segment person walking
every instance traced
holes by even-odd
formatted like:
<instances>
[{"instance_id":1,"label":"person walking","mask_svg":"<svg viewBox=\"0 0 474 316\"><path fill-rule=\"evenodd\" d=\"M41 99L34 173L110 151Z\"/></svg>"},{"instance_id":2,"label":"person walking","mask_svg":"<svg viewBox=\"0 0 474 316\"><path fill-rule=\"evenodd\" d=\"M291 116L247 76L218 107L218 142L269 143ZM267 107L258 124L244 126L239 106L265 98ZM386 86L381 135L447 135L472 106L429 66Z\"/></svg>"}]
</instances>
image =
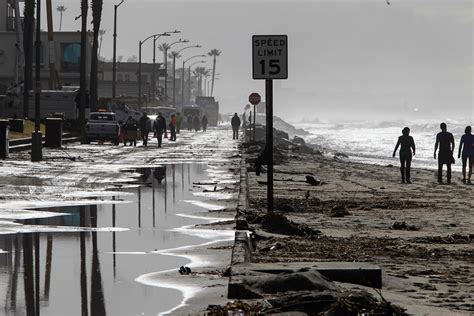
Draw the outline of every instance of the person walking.
<instances>
[{"instance_id":1,"label":"person walking","mask_svg":"<svg viewBox=\"0 0 474 316\"><path fill-rule=\"evenodd\" d=\"M169 126L170 132L170 141L176 141L176 130L177 120L175 114L171 115Z\"/></svg>"},{"instance_id":2,"label":"person walking","mask_svg":"<svg viewBox=\"0 0 474 316\"><path fill-rule=\"evenodd\" d=\"M443 183L442 178L442 173L443 165L446 164L447 166L447 183L450 184L451 182L451 166L454 162L453 151L454 153L455 144L453 134L447 131L447 125L443 121L440 125L441 132L437 134L436 139L434 151L434 159L438 158L437 157L437 151L439 146L438 161L438 183L441 184Z\"/></svg>"},{"instance_id":3,"label":"person walking","mask_svg":"<svg viewBox=\"0 0 474 316\"><path fill-rule=\"evenodd\" d=\"M190 113L187 117L187 125L188 131L192 131L193 125L193 118L191 114Z\"/></svg>"},{"instance_id":4,"label":"person walking","mask_svg":"<svg viewBox=\"0 0 474 316\"><path fill-rule=\"evenodd\" d=\"M472 127L468 125L465 129L465 134L461 136L460 144L458 152L458 158L462 158L462 171L463 177L462 182L466 184L472 184L471 179L474 161L474 135L472 135ZM466 183L466 166L468 163L468 177Z\"/></svg>"},{"instance_id":5,"label":"person walking","mask_svg":"<svg viewBox=\"0 0 474 316\"><path fill-rule=\"evenodd\" d=\"M233 139L238 139L239 128L241 123L240 119L237 114L238 113L235 113L231 120L231 123L233 131Z\"/></svg>"},{"instance_id":6,"label":"person walking","mask_svg":"<svg viewBox=\"0 0 474 316\"><path fill-rule=\"evenodd\" d=\"M402 131L402 136L399 136L398 141L393 152L393 157L396 157L396 152L400 146L399 156L400 162L401 182L411 184L411 164L412 158L415 154L416 149L414 140L412 136L409 136L410 130L407 126Z\"/></svg>"},{"instance_id":7,"label":"person walking","mask_svg":"<svg viewBox=\"0 0 474 316\"><path fill-rule=\"evenodd\" d=\"M142 118L141 116L139 120L139 125L143 142L143 146L146 147L147 147L149 133L151 128L150 127L150 118L148 117L146 112L143 112Z\"/></svg>"},{"instance_id":8,"label":"person walking","mask_svg":"<svg viewBox=\"0 0 474 316\"><path fill-rule=\"evenodd\" d=\"M157 117L155 120L154 125L154 129L157 137L158 143L158 147L161 147L162 143L163 135L166 130L166 121L164 117L162 116L161 112L159 112Z\"/></svg>"},{"instance_id":9,"label":"person walking","mask_svg":"<svg viewBox=\"0 0 474 316\"><path fill-rule=\"evenodd\" d=\"M183 118L180 112L177 112L176 117L176 131L179 135L180 132L183 119Z\"/></svg>"},{"instance_id":10,"label":"person walking","mask_svg":"<svg viewBox=\"0 0 474 316\"><path fill-rule=\"evenodd\" d=\"M198 116L196 116L198 115L194 116L193 121L193 125L196 132L198 132L200 129L200 120Z\"/></svg>"},{"instance_id":11,"label":"person walking","mask_svg":"<svg viewBox=\"0 0 474 316\"><path fill-rule=\"evenodd\" d=\"M208 122L206 115L203 115L202 119L201 120L201 125L204 132L206 131Z\"/></svg>"}]
</instances>

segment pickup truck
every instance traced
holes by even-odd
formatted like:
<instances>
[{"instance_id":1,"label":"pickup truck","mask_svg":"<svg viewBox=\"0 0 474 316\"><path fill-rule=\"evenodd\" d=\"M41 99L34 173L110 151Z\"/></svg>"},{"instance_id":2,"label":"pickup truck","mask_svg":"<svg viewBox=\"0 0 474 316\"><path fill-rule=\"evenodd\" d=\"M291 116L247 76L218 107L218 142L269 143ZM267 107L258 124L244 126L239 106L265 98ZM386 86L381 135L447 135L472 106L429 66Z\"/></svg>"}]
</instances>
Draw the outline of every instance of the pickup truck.
<instances>
[{"instance_id":1,"label":"pickup truck","mask_svg":"<svg viewBox=\"0 0 474 316\"><path fill-rule=\"evenodd\" d=\"M115 113L109 112L91 112L88 120L85 127L87 140L87 144L93 141L110 141L116 145L119 145L120 126L116 119Z\"/></svg>"}]
</instances>

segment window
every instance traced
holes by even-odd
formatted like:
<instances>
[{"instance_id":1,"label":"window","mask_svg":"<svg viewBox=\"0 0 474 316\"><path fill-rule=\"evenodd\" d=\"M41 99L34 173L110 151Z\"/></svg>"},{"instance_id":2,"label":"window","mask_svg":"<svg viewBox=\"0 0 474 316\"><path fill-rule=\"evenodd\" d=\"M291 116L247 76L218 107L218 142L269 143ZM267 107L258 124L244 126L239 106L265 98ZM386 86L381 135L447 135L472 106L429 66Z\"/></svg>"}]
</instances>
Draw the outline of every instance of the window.
<instances>
[{"instance_id":1,"label":"window","mask_svg":"<svg viewBox=\"0 0 474 316\"><path fill-rule=\"evenodd\" d=\"M127 82L130 82L130 74L125 74L125 80L123 81Z\"/></svg>"},{"instance_id":2,"label":"window","mask_svg":"<svg viewBox=\"0 0 474 316\"><path fill-rule=\"evenodd\" d=\"M60 48L61 46L61 72L79 72L80 68L81 47L80 43L61 43Z\"/></svg>"}]
</instances>

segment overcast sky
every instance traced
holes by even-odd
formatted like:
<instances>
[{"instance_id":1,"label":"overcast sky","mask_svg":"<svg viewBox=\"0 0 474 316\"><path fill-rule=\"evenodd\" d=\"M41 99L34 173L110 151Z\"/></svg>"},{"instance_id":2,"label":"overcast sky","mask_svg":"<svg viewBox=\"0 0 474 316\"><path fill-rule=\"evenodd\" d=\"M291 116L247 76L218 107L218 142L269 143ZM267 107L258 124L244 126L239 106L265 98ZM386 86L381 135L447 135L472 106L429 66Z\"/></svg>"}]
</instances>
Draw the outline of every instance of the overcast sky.
<instances>
[{"instance_id":1,"label":"overcast sky","mask_svg":"<svg viewBox=\"0 0 474 316\"><path fill-rule=\"evenodd\" d=\"M215 83L215 95L225 111L238 111L247 103L248 94L255 91L264 96L264 81L252 80L251 36L255 34L287 34L289 43L289 80L275 81L274 113L294 120L317 117L344 118L359 118L372 117L385 119L405 117L417 113L421 116L451 117L463 115L474 124L473 82L473 1L453 0L390 0L390 5L384 0L312 0L308 1L296 0L279 1L259 0L246 1L234 0L183 1L179 0L126 0L119 8L118 29L118 54L127 57L138 54L138 41L154 33L177 29L183 32L165 40L169 42L178 38L189 39L191 43L203 45L203 49L190 49L183 52L185 58L217 48L223 52L217 62L218 79ZM104 0L102 28L106 30L101 54L107 58L112 58L113 5L120 1ZM68 8L63 18L63 30L79 30L81 20L73 20L79 13L80 1L53 1L53 6L64 5ZM152 41L143 45L143 61L152 61ZM55 30L59 24L59 14L55 12ZM211 68L213 63L209 57L206 67Z\"/></svg>"}]
</instances>

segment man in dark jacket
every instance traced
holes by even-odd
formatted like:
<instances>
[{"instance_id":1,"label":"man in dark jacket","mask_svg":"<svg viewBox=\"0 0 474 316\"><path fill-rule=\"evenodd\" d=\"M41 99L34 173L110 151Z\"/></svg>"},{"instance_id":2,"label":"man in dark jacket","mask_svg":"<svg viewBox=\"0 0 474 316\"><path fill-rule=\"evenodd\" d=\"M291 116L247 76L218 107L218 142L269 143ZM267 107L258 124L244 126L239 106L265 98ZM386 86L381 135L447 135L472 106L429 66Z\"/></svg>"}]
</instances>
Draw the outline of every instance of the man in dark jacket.
<instances>
[{"instance_id":1,"label":"man in dark jacket","mask_svg":"<svg viewBox=\"0 0 474 316\"><path fill-rule=\"evenodd\" d=\"M442 184L442 173L443 165L446 164L447 166L447 183L450 184L451 182L451 165L454 161L453 152L454 152L455 144L453 134L447 131L447 126L445 123L441 123L440 126L441 132L437 134L435 146L434 151L434 159L437 158L436 154L439 146L438 161L438 183Z\"/></svg>"},{"instance_id":2,"label":"man in dark jacket","mask_svg":"<svg viewBox=\"0 0 474 316\"><path fill-rule=\"evenodd\" d=\"M201 125L204 132L205 132L207 128L208 122L206 115L203 115L203 116L201 120Z\"/></svg>"},{"instance_id":3,"label":"man in dark jacket","mask_svg":"<svg viewBox=\"0 0 474 316\"><path fill-rule=\"evenodd\" d=\"M401 182L411 184L411 164L412 158L416 151L415 144L413 137L409 136L410 130L407 126L402 131L402 136L400 136L393 152L393 157L395 157L397 151L400 146L399 158L400 156L400 162Z\"/></svg>"},{"instance_id":4,"label":"man in dark jacket","mask_svg":"<svg viewBox=\"0 0 474 316\"><path fill-rule=\"evenodd\" d=\"M140 116L139 125L140 129L144 147L147 147L148 138L150 130L150 118L148 117L146 112L143 112L143 114L141 118Z\"/></svg>"},{"instance_id":5,"label":"man in dark jacket","mask_svg":"<svg viewBox=\"0 0 474 316\"><path fill-rule=\"evenodd\" d=\"M157 117L155 120L154 125L154 129L157 137L158 143L158 147L161 147L163 134L165 133L166 129L166 121L164 117L162 116L161 112L159 112Z\"/></svg>"},{"instance_id":6,"label":"man in dark jacket","mask_svg":"<svg viewBox=\"0 0 474 316\"><path fill-rule=\"evenodd\" d=\"M238 135L239 129L241 123L240 119L237 114L236 112L232 118L231 123L233 131L233 139L238 139Z\"/></svg>"}]
</instances>

